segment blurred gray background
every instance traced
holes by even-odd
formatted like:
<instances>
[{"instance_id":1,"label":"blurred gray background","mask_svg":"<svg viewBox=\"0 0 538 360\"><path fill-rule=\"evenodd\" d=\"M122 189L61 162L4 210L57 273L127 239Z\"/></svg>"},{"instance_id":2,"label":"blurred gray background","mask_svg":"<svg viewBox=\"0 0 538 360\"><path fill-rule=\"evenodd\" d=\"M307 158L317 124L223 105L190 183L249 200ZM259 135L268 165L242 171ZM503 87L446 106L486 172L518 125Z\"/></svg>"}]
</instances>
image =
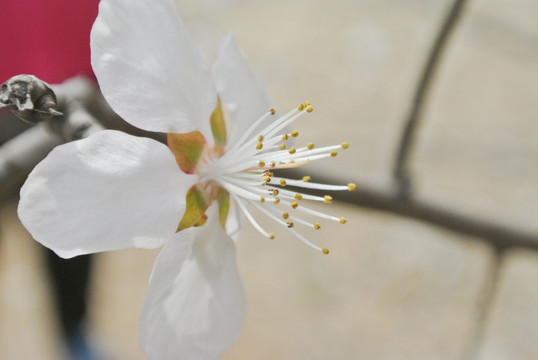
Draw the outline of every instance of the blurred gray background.
<instances>
[{"instance_id":1,"label":"blurred gray background","mask_svg":"<svg viewBox=\"0 0 538 360\"><path fill-rule=\"evenodd\" d=\"M215 56L219 38L231 28L278 106L285 111L308 99L313 105L315 113L296 124L301 141L324 145L348 141L351 147L337 157L311 166L308 173L357 183L359 190L397 199L394 192L406 183L393 176L396 156L409 115L418 122L404 166L404 179L410 179L412 200L460 217L508 231L502 236L473 236L471 231L456 232L415 219L412 214L389 207L381 212L371 208L382 205L359 198L331 204L328 211L348 218L346 226L327 226L308 237L332 250L330 256L322 256L284 233L271 243L246 224L238 245L238 266L244 280L248 302L247 319L237 344L223 359L538 359L538 90L538 0L360 0L179 1L177 6L209 64ZM57 328L52 319L48 280L42 273L38 247L17 221L14 201L0 207L0 359L59 359ZM99 255L95 266L89 326L92 343L112 360L145 359L138 347L137 322L156 251L129 250ZM432 70L424 77L436 45Z\"/></svg>"}]
</instances>

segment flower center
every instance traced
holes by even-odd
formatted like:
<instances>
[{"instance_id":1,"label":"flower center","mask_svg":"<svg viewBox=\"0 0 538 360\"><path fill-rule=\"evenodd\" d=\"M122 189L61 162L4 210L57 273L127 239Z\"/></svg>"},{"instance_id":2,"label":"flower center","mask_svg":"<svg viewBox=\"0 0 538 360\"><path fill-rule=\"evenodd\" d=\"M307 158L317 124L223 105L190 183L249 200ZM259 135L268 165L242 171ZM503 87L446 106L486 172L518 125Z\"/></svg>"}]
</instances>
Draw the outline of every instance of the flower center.
<instances>
[{"instance_id":1,"label":"flower center","mask_svg":"<svg viewBox=\"0 0 538 360\"><path fill-rule=\"evenodd\" d=\"M343 190L352 191L356 189L355 184L341 185L331 185L312 183L309 175L300 180L294 180L283 177L275 176L275 172L281 173L286 169L308 165L312 161L335 157L338 150L348 148L348 143L317 148L310 142L304 146L296 148L289 145L291 139L299 136L298 130L286 131L287 127L302 115L310 113L314 110L308 101L265 126L263 124L274 119L276 111L272 108L252 125L237 143L233 144L224 154L207 165L208 178L212 179L227 191L250 222L262 235L270 239L274 239L274 233L266 231L255 219L249 211L249 207L255 207L262 213L268 216L306 244L326 254L330 251L326 248L322 248L314 244L296 230L295 225L304 226L317 230L321 230L321 222L307 222L302 214L312 215L321 221L329 220L344 224L347 220L342 217L333 216L310 209L304 204L304 200L329 203L333 200L330 195L316 196L303 193L300 189L311 189L335 191Z\"/></svg>"},{"instance_id":2,"label":"flower center","mask_svg":"<svg viewBox=\"0 0 538 360\"><path fill-rule=\"evenodd\" d=\"M332 196L316 196L304 193L300 189L311 189L333 191L355 191L356 185L351 183L346 185L333 185L313 183L310 176L304 176L300 181L277 176L286 169L305 166L314 161L337 156L338 150L348 148L348 143L317 148L310 142L298 148L289 145L290 140L299 136L298 130L288 131L288 126L300 117L313 111L310 102L306 102L275 120L276 111L272 108L249 127L236 143L223 146L216 142L215 147L208 147L204 140L202 148L194 147L198 153L196 165L190 171L199 175L199 184L195 186L191 198L198 210L189 207L189 193L187 197L187 217L189 210L197 216L204 212L212 201L218 201L221 224L225 225L231 199L254 227L264 236L274 240L274 233L266 230L257 222L249 209L254 207L288 230L292 235L316 250L328 254L330 250L315 245L298 231L296 227L303 226L318 230L322 227L321 221L329 220L342 224L348 222L345 218L331 215L305 207L305 201L316 201L331 204ZM319 221L311 222L304 219L304 215L314 217ZM185 225L195 226L199 223L185 223ZM174 145L170 146L175 155Z\"/></svg>"}]
</instances>

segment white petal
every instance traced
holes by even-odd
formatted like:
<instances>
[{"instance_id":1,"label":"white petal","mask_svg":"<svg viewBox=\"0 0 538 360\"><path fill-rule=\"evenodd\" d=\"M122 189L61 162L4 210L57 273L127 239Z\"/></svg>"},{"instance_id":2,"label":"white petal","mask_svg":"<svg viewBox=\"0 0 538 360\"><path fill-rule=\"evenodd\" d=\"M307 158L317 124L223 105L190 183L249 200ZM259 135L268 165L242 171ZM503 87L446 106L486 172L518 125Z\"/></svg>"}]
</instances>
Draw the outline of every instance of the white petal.
<instances>
[{"instance_id":1,"label":"white petal","mask_svg":"<svg viewBox=\"0 0 538 360\"><path fill-rule=\"evenodd\" d=\"M182 133L199 130L210 139L211 135L209 118L216 105L216 94L211 74L204 65L185 28L178 16L172 0L102 0L99 7L99 14L94 24L91 34L92 66L104 96L116 112L133 125L143 129L153 131Z\"/></svg>"},{"instance_id":2,"label":"white petal","mask_svg":"<svg viewBox=\"0 0 538 360\"><path fill-rule=\"evenodd\" d=\"M181 173L172 154L166 146L151 139L134 137L117 131L103 131L84 139L56 147L42 162L35 167L22 188L18 211L21 221L36 240L53 250L61 257L67 258L82 254L132 247L149 248L161 246L166 239L173 235L185 210L185 194L198 177Z\"/></svg>"},{"instance_id":3,"label":"white petal","mask_svg":"<svg viewBox=\"0 0 538 360\"><path fill-rule=\"evenodd\" d=\"M191 240L179 239L171 239L165 246L156 260L140 321L140 338L142 347L151 360L195 360L218 359L224 351L233 345L239 332L244 319L245 307L245 297L241 281L235 264L235 247L233 242L225 233L216 219L217 215L210 215L210 219L201 228L191 228L184 231Z\"/></svg>"},{"instance_id":4,"label":"white petal","mask_svg":"<svg viewBox=\"0 0 538 360\"><path fill-rule=\"evenodd\" d=\"M270 108L274 106L267 93L261 81L249 63L244 53L239 47L231 33L224 38L220 51L219 56L213 68L213 72L218 93L221 99L223 105L228 111L231 117L228 135L228 146L233 145L248 128L255 121L267 112Z\"/></svg>"},{"instance_id":5,"label":"white petal","mask_svg":"<svg viewBox=\"0 0 538 360\"><path fill-rule=\"evenodd\" d=\"M234 242L238 240L243 221L243 214L240 209L234 201L230 201L230 207L227 218L226 223L226 231L227 235L231 237Z\"/></svg>"}]
</instances>

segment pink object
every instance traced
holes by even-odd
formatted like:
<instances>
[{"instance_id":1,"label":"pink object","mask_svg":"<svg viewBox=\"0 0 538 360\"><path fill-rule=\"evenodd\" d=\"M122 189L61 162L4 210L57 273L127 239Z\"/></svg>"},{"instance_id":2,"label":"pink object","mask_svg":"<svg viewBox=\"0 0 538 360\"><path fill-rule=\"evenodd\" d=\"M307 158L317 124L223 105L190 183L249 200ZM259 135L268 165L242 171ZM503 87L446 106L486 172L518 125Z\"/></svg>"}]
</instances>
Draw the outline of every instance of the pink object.
<instances>
[{"instance_id":1,"label":"pink object","mask_svg":"<svg viewBox=\"0 0 538 360\"><path fill-rule=\"evenodd\" d=\"M95 80L91 67L89 37L92 25L97 15L99 0L0 0L0 22L1 26L0 49L0 84L16 74L32 74L49 83L59 83L70 77L77 75L84 75Z\"/></svg>"}]
</instances>

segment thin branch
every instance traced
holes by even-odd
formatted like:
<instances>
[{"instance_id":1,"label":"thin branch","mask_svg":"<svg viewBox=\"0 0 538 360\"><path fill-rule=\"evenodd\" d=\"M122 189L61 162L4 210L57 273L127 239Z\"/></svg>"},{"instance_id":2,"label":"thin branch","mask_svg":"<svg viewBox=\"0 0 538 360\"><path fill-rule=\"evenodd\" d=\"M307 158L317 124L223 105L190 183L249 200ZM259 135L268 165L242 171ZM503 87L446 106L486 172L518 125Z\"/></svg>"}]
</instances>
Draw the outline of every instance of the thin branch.
<instances>
[{"instance_id":1,"label":"thin branch","mask_svg":"<svg viewBox=\"0 0 538 360\"><path fill-rule=\"evenodd\" d=\"M23 177L38 163L42 160L44 156L56 146L63 143L62 139L55 134L51 132L45 124L40 123L17 136L7 142L0 147L0 198L4 198L13 189L17 187Z\"/></svg>"},{"instance_id":2,"label":"thin branch","mask_svg":"<svg viewBox=\"0 0 538 360\"><path fill-rule=\"evenodd\" d=\"M489 317L493 308L493 303L499 287L500 285L500 278L502 267L504 251L495 250L491 265L491 269L486 272L486 278L483 285L476 308L476 319L473 333L468 340L466 348L464 350L462 359L466 360L474 360L479 358L479 353L484 339Z\"/></svg>"},{"instance_id":3,"label":"thin branch","mask_svg":"<svg viewBox=\"0 0 538 360\"><path fill-rule=\"evenodd\" d=\"M422 115L422 111L428 95L441 58L452 34L456 26L462 15L466 0L455 0L443 23L433 44L415 92L412 104L406 119L397 152L393 170L393 174L399 195L403 197L408 197L412 190L411 178L409 172L408 165L408 161L413 148L416 132Z\"/></svg>"},{"instance_id":4,"label":"thin branch","mask_svg":"<svg viewBox=\"0 0 538 360\"><path fill-rule=\"evenodd\" d=\"M103 128L86 110L83 99L83 95L91 90L84 90L84 86L71 89L65 85L54 89L58 97L58 103L65 116L40 124L43 128L37 127L33 131L28 131L9 141L0 148L0 183L0 198L5 192L5 185L10 179L29 172L55 144L84 137ZM517 246L538 250L538 235L528 233L502 226L480 219L467 217L450 210L441 208L429 203L401 196L398 192L383 192L361 186L358 192L346 192L345 195L334 194L334 199L363 207L383 211L423 221L455 232L480 238L499 250ZM329 178L314 174L318 181L326 183L339 183L339 179ZM302 174L296 170L289 170L287 174L301 178ZM50 140L50 134L44 136L45 128L51 129L53 134ZM68 94L76 95L71 98Z\"/></svg>"},{"instance_id":5,"label":"thin branch","mask_svg":"<svg viewBox=\"0 0 538 360\"><path fill-rule=\"evenodd\" d=\"M515 247L523 247L527 249L538 250L538 234L524 232L516 229L503 226L481 219L462 215L454 211L442 208L430 203L410 198L403 198L396 192L392 193L380 191L360 185L357 191L344 193L336 192L330 195L336 200L366 208L373 209L425 222L457 233L475 237L481 239L490 245L499 250ZM321 174L310 174L317 182L326 183L345 183L344 181L330 177L326 177ZM286 175L290 174L292 178L300 179L304 174L297 170L287 170ZM326 193L313 191L312 194L323 195Z\"/></svg>"}]
</instances>

